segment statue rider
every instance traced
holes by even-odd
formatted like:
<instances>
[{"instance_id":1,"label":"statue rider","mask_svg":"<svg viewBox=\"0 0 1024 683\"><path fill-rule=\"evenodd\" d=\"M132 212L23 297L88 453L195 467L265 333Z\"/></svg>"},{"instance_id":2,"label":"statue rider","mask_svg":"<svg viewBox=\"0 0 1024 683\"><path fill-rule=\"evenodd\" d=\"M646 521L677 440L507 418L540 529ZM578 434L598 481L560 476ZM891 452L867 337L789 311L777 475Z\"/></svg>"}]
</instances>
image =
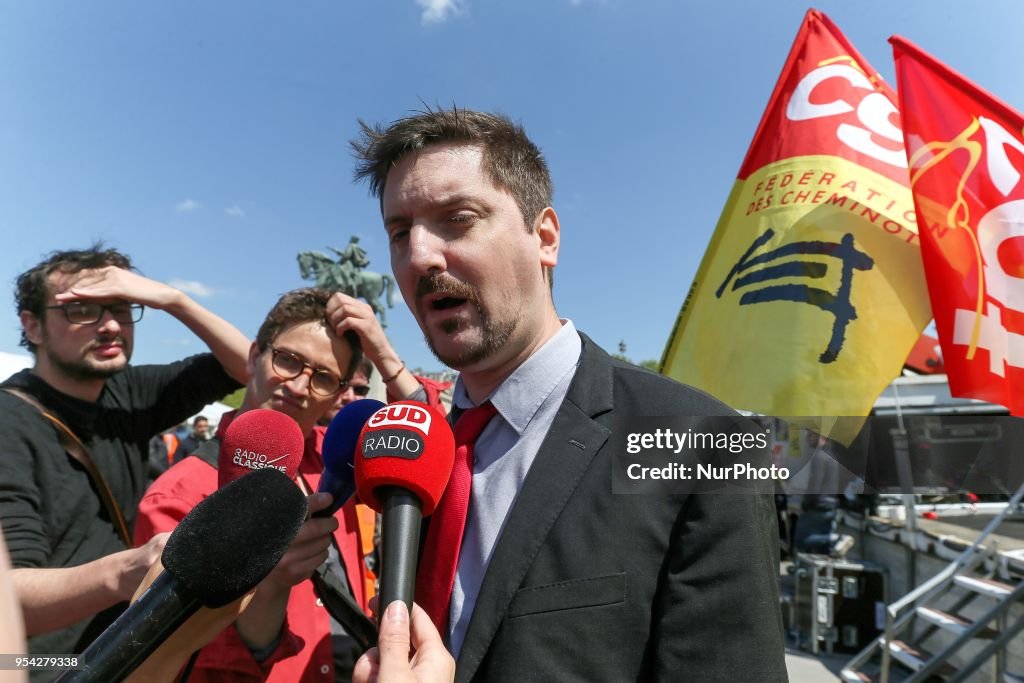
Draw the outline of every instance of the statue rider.
<instances>
[{"instance_id":1,"label":"statue rider","mask_svg":"<svg viewBox=\"0 0 1024 683\"><path fill-rule=\"evenodd\" d=\"M366 251L359 244L359 236L353 235L344 251L328 246L327 248L337 254L339 267L337 271L341 280L342 291L348 293L353 296L357 296L358 284L358 271L368 266L370 262Z\"/></svg>"}]
</instances>

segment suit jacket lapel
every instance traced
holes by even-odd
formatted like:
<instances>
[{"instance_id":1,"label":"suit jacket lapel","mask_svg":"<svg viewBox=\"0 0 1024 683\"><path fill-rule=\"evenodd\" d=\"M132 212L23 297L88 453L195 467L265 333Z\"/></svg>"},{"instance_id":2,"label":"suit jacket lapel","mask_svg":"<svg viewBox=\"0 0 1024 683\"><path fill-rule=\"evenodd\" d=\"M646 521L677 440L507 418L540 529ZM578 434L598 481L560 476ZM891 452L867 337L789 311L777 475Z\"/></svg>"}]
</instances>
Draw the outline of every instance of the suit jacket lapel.
<instances>
[{"instance_id":1,"label":"suit jacket lapel","mask_svg":"<svg viewBox=\"0 0 1024 683\"><path fill-rule=\"evenodd\" d=\"M582 333L583 345L581 361L568 392L532 465L509 516L487 568L457 663L456 681L469 681L475 675L514 596L548 533L582 478L597 452L608 439L609 430L592 419L612 407L612 376L607 355Z\"/></svg>"}]
</instances>

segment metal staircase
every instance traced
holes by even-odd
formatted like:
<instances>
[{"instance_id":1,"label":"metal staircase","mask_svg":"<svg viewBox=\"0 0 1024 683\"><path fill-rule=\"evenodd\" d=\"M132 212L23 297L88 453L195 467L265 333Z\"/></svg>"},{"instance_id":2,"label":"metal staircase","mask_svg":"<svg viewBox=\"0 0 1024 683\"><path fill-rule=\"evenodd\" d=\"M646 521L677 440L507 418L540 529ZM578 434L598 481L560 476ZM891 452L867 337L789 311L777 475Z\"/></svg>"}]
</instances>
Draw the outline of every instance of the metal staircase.
<instances>
[{"instance_id":1,"label":"metal staircase","mask_svg":"<svg viewBox=\"0 0 1024 683\"><path fill-rule=\"evenodd\" d=\"M1017 578L1003 580L996 578L995 569L986 572L986 560L995 558L994 542L987 550L981 546L1008 515L1017 509L1024 495L1024 484L1013 495L1002 512L991 520L972 545L941 572L886 608L886 624L884 632L848 663L841 673L842 680L852 683L943 680L953 682L965 681L994 655L996 681L1024 683L1024 672L1013 674L1006 671L1005 645L1024 628L1024 616L1012 618L1009 613L1012 605L1024 599L1024 580ZM939 629L950 634L935 652L929 654L920 644L936 634ZM971 621L962 615L968 606L982 609L981 615ZM951 657L962 652L964 661L955 668L950 663ZM988 562L987 566L998 567L998 562Z\"/></svg>"}]
</instances>

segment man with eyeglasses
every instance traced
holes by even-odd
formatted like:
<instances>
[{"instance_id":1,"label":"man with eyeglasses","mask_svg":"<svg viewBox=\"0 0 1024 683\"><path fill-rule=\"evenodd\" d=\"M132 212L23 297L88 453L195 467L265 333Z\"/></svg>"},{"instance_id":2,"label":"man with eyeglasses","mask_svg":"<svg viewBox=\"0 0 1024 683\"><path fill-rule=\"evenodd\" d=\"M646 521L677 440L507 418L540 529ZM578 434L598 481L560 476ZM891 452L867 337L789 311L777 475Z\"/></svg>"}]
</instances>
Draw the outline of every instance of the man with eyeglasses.
<instances>
[{"instance_id":1,"label":"man with eyeglasses","mask_svg":"<svg viewBox=\"0 0 1024 683\"><path fill-rule=\"evenodd\" d=\"M309 519L278 566L260 585L249 607L235 624L202 649L189 680L252 680L284 681L315 680L347 680L359 652L355 643L320 603L309 577L325 560L351 596L364 610L373 589L362 554L364 535L372 535L372 524L361 528L354 500L349 502L331 518ZM347 390L362 361L360 324L342 316L328 317L330 293L309 287L286 293L272 308L260 328L248 354L249 378L240 410L223 416L218 434L239 414L255 408L274 409L293 418L307 437L298 482L309 493L316 490L323 467L321 448L325 429L316 422ZM202 445L195 454L174 465L149 488L140 504L135 540L140 545L156 534L171 530L194 506L217 488L217 438ZM310 510L320 510L331 502L327 493L310 498Z\"/></svg>"},{"instance_id":2,"label":"man with eyeglasses","mask_svg":"<svg viewBox=\"0 0 1024 683\"><path fill-rule=\"evenodd\" d=\"M147 480L148 439L234 390L245 377L248 340L241 332L176 289L134 273L128 256L96 244L90 249L55 252L17 278L16 301L22 328L22 344L35 355L34 368L17 373L0 386L0 435L5 449L0 461L0 518L14 568L12 578L24 615L31 653L79 653L115 618L161 551L166 536L157 536L140 548L127 548L118 531L116 505L130 530ZM164 310L181 320L214 351L167 365L130 366L135 324L141 320L146 307ZM31 401L65 424L79 439L111 493L111 505L106 505L97 492L101 485L64 448L55 426Z\"/></svg>"},{"instance_id":3,"label":"man with eyeglasses","mask_svg":"<svg viewBox=\"0 0 1024 683\"><path fill-rule=\"evenodd\" d=\"M366 398L370 391L369 378L372 377L372 364L365 360L360 366L360 370L354 375L347 388L343 393L344 398L341 404L343 407L356 400Z\"/></svg>"}]
</instances>

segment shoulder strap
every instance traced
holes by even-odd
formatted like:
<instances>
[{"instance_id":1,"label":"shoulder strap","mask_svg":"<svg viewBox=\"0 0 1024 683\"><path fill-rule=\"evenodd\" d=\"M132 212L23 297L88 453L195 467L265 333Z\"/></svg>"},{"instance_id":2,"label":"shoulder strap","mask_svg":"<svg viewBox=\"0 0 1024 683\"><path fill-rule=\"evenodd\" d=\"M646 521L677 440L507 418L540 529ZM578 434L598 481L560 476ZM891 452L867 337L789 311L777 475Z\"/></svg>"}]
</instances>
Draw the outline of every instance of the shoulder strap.
<instances>
[{"instance_id":1,"label":"shoulder strap","mask_svg":"<svg viewBox=\"0 0 1024 683\"><path fill-rule=\"evenodd\" d=\"M106 481L98 469L82 442L67 425L33 397L19 389L6 386L3 391L20 399L37 409L53 426L59 441L66 452L82 465L95 485L102 501L108 512L120 537L128 548L134 546L124 517Z\"/></svg>"},{"instance_id":2,"label":"shoulder strap","mask_svg":"<svg viewBox=\"0 0 1024 683\"><path fill-rule=\"evenodd\" d=\"M331 616L340 623L359 645L363 652L376 645L378 634L376 624L361 610L342 583L342 579L329 570L328 563L324 562L311 576L315 593Z\"/></svg>"}]
</instances>

